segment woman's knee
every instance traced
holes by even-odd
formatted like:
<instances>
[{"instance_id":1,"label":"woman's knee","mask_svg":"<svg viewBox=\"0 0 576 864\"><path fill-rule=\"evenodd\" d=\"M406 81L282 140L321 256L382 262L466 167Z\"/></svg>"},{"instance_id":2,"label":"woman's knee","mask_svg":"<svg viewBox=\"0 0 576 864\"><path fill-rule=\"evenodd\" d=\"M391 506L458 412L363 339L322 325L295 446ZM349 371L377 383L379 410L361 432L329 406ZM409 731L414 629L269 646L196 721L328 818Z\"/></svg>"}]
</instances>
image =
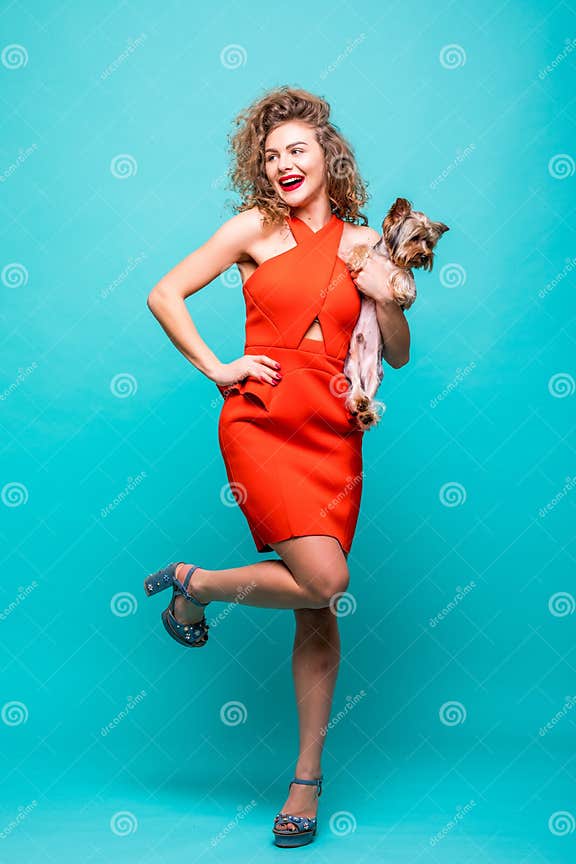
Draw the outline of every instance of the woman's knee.
<instances>
[{"instance_id":1,"label":"woman's knee","mask_svg":"<svg viewBox=\"0 0 576 864\"><path fill-rule=\"evenodd\" d=\"M313 585L309 586L316 609L334 605L338 595L346 591L349 584L349 575L348 568L344 567L336 572L332 570L319 574Z\"/></svg>"},{"instance_id":2,"label":"woman's knee","mask_svg":"<svg viewBox=\"0 0 576 864\"><path fill-rule=\"evenodd\" d=\"M346 557L338 540L324 535L311 535L287 540L271 544L291 571L294 578L305 591L309 599L307 603L311 609L327 607L336 595L347 590L349 583L349 571Z\"/></svg>"}]
</instances>

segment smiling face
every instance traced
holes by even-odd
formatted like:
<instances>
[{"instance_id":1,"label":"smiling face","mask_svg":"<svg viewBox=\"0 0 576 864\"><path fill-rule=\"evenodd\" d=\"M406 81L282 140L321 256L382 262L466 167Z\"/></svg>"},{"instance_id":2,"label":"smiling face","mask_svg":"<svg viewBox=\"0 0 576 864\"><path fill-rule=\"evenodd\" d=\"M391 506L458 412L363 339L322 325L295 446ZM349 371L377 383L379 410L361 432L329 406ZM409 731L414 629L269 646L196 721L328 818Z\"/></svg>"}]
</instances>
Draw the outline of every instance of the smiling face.
<instances>
[{"instance_id":1,"label":"smiling face","mask_svg":"<svg viewBox=\"0 0 576 864\"><path fill-rule=\"evenodd\" d=\"M326 195L326 182L324 153L317 141L313 130L308 124L298 121L286 121L271 131L266 138L264 155L266 174L278 196L291 208L302 207L320 194Z\"/></svg>"}]
</instances>

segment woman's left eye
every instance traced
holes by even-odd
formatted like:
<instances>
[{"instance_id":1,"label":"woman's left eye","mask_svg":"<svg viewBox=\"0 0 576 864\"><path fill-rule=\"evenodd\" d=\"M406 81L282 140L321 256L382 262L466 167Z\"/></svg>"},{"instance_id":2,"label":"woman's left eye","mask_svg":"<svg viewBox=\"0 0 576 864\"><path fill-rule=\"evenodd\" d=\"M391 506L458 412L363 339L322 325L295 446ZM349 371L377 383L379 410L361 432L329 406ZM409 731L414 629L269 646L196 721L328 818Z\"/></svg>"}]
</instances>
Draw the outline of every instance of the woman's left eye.
<instances>
[{"instance_id":1,"label":"woman's left eye","mask_svg":"<svg viewBox=\"0 0 576 864\"><path fill-rule=\"evenodd\" d=\"M304 152L302 148L294 148L291 152L293 153L300 152ZM266 161L268 162L272 160L274 158L274 154L273 154L269 156Z\"/></svg>"}]
</instances>

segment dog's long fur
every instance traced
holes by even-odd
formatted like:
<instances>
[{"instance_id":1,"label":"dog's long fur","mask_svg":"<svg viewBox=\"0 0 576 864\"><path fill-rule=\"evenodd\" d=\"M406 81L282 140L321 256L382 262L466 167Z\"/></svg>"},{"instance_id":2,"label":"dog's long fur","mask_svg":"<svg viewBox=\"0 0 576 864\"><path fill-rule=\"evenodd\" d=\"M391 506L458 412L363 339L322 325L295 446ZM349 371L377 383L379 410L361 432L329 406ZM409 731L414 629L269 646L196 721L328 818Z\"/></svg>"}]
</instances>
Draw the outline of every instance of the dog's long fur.
<instances>
[{"instance_id":1,"label":"dog's long fur","mask_svg":"<svg viewBox=\"0 0 576 864\"><path fill-rule=\"evenodd\" d=\"M434 258L434 247L443 233L450 229L444 223L431 221L423 212L413 210L408 199L397 198L382 223L383 235L371 250L369 246L358 245L353 248L346 264L352 276L357 275L371 252L384 256L390 264L388 280L394 299L402 309L409 309L416 298L416 288L412 268L432 270ZM366 430L377 424L386 406L374 398L383 377L382 359L384 347L376 313L376 301L363 294L361 310L353 332L343 371L350 383L349 390L343 394L346 406L356 417L359 428Z\"/></svg>"}]
</instances>

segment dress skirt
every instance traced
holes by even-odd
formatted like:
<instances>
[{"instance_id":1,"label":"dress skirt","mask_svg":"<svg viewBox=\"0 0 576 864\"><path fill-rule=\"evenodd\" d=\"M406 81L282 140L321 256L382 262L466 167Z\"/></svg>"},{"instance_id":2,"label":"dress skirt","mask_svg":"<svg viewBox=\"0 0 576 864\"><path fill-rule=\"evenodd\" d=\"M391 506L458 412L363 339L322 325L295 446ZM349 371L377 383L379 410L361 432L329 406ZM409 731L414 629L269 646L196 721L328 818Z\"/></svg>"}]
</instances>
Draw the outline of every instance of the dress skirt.
<instances>
[{"instance_id":1,"label":"dress skirt","mask_svg":"<svg viewBox=\"0 0 576 864\"><path fill-rule=\"evenodd\" d=\"M362 491L362 433L342 400L349 383L343 374L343 359L326 355L322 341L305 337L297 348L257 345L246 346L246 353L264 354L281 363L282 380L275 385L250 377L223 390L224 400L218 422L218 437L232 493L246 518L258 552L274 551L269 544L296 536L327 535L336 537L347 554L350 550L358 517Z\"/></svg>"}]
</instances>

